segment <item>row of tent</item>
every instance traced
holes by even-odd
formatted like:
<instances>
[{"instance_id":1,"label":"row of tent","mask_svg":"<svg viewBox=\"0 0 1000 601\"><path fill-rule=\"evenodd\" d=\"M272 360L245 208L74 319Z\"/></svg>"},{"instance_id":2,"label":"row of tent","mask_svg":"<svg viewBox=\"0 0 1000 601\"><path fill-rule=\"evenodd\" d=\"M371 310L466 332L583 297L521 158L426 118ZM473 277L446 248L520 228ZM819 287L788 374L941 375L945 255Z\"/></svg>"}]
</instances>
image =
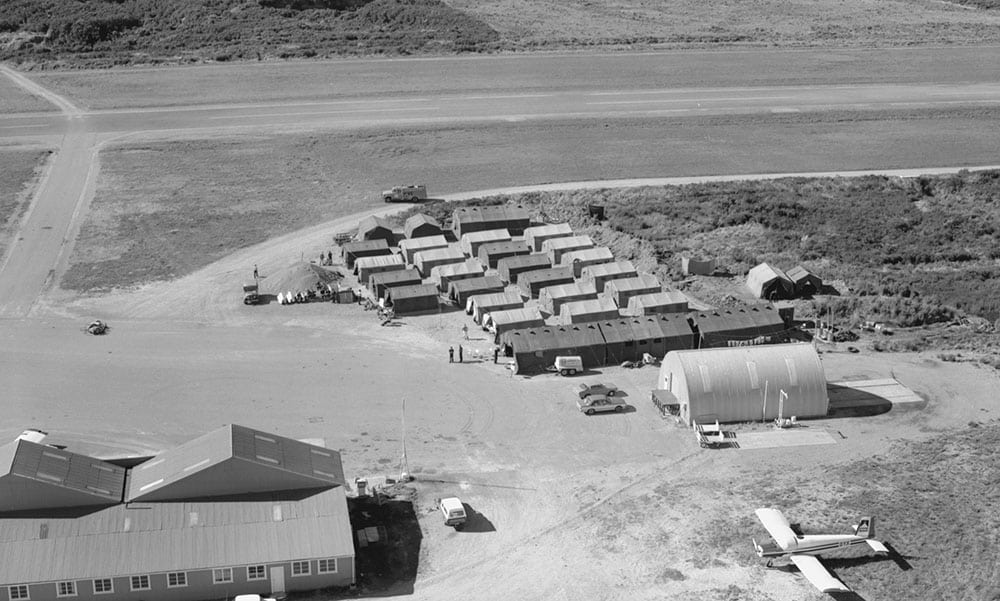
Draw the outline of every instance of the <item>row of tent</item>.
<instances>
[{"instance_id":1,"label":"row of tent","mask_svg":"<svg viewBox=\"0 0 1000 601\"><path fill-rule=\"evenodd\" d=\"M451 227L456 238L461 239L465 234L494 230L506 230L518 237L530 228L530 216L528 211L522 207L502 206L490 207L463 207L455 209L452 215ZM359 223L356 238L359 241L382 239L392 245L397 237L390 222L384 218L375 216L368 216ZM408 240L437 235L441 235L444 231L440 223L432 217L422 214L416 214L407 219L403 228L403 237Z\"/></svg>"},{"instance_id":2,"label":"row of tent","mask_svg":"<svg viewBox=\"0 0 1000 601\"><path fill-rule=\"evenodd\" d=\"M820 293L823 287L822 279L817 275L801 265L795 267L785 272L765 262L754 267L748 272L746 283L748 288L756 297L769 300L790 299L797 297L810 296Z\"/></svg>"},{"instance_id":3,"label":"row of tent","mask_svg":"<svg viewBox=\"0 0 1000 601\"><path fill-rule=\"evenodd\" d=\"M640 361L646 353L660 357L673 350L753 345L784 341L789 325L773 307L707 313L666 314L637 317L619 317L579 324L511 329L500 332L498 340L506 355L514 358L517 373L529 373L542 371L553 365L557 356L575 355L582 356L585 368L619 364L626 361Z\"/></svg>"}]
</instances>

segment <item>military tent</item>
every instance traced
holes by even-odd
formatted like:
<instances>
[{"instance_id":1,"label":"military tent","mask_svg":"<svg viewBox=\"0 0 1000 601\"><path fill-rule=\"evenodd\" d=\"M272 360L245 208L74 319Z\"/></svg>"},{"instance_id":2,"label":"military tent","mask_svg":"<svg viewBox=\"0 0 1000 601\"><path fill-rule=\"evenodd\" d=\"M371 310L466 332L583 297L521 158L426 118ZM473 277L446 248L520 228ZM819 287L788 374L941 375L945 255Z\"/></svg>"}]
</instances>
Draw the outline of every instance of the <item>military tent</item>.
<instances>
[{"instance_id":1,"label":"military tent","mask_svg":"<svg viewBox=\"0 0 1000 601\"><path fill-rule=\"evenodd\" d=\"M369 287L373 295L377 298L385 297L387 288L422 284L421 275L413 268L372 274L369 280Z\"/></svg>"},{"instance_id":2,"label":"military tent","mask_svg":"<svg viewBox=\"0 0 1000 601\"><path fill-rule=\"evenodd\" d=\"M662 358L668 351L691 348L692 336L688 322L684 318L671 322L662 320L658 316L628 317L597 322L606 342L606 364L616 365L626 361L642 361L646 353L658 359Z\"/></svg>"},{"instance_id":3,"label":"military tent","mask_svg":"<svg viewBox=\"0 0 1000 601\"><path fill-rule=\"evenodd\" d=\"M507 242L512 240L510 233L505 229L497 230L477 231L462 236L459 242L462 252L469 257L477 257L480 246L486 243L497 242Z\"/></svg>"},{"instance_id":4,"label":"military tent","mask_svg":"<svg viewBox=\"0 0 1000 601\"><path fill-rule=\"evenodd\" d=\"M829 408L826 379L820 359L814 347L806 342L755 347L683 350L667 353L660 366L656 388L669 390L679 401L681 417L687 424L716 422L741 422L776 419L781 409L783 417L824 417Z\"/></svg>"},{"instance_id":5,"label":"military tent","mask_svg":"<svg viewBox=\"0 0 1000 601\"><path fill-rule=\"evenodd\" d=\"M519 294L513 291L487 293L468 296L466 304L466 312L472 315L474 322L481 324L484 315L495 310L502 310L522 308L524 303Z\"/></svg>"},{"instance_id":6,"label":"military tent","mask_svg":"<svg viewBox=\"0 0 1000 601\"><path fill-rule=\"evenodd\" d=\"M570 252L594 247L595 245L590 237L586 235L576 235L573 236L549 239L543 242L541 250L549 255L553 265L559 265L564 254Z\"/></svg>"},{"instance_id":7,"label":"military tent","mask_svg":"<svg viewBox=\"0 0 1000 601\"><path fill-rule=\"evenodd\" d=\"M399 247L401 252L407 264L413 264L415 255L418 252L437 249L448 248L449 244L443 235L435 235L431 236L400 240Z\"/></svg>"},{"instance_id":8,"label":"military tent","mask_svg":"<svg viewBox=\"0 0 1000 601\"><path fill-rule=\"evenodd\" d=\"M766 263L761 263L750 270L747 275L746 286L753 294L759 298L770 300L787 299L794 297L794 284L784 272Z\"/></svg>"},{"instance_id":9,"label":"military tent","mask_svg":"<svg viewBox=\"0 0 1000 601\"><path fill-rule=\"evenodd\" d=\"M523 242L508 241L506 242L495 242L485 243L479 246L478 253L479 260L485 267L492 268L496 268L500 260L510 257L521 256L529 254L529 249Z\"/></svg>"},{"instance_id":10,"label":"military tent","mask_svg":"<svg viewBox=\"0 0 1000 601\"><path fill-rule=\"evenodd\" d=\"M462 252L455 248L448 247L416 252L413 259L413 263L423 277L429 277L432 269L439 266L457 263L464 263L467 259Z\"/></svg>"},{"instance_id":11,"label":"military tent","mask_svg":"<svg viewBox=\"0 0 1000 601\"><path fill-rule=\"evenodd\" d=\"M654 275L646 273L640 273L636 277L612 280L607 282L604 289L604 295L612 299L619 308L626 309L630 298L644 294L651 294L660 292L662 288L659 281Z\"/></svg>"},{"instance_id":12,"label":"military tent","mask_svg":"<svg viewBox=\"0 0 1000 601\"><path fill-rule=\"evenodd\" d=\"M483 320L483 327L494 335L494 343L499 343L500 337L506 331L517 329L544 327L544 319L537 307L524 307L504 310L493 310L487 313Z\"/></svg>"},{"instance_id":13,"label":"military tent","mask_svg":"<svg viewBox=\"0 0 1000 601\"><path fill-rule=\"evenodd\" d=\"M598 298L598 294L592 282L575 282L568 284L563 284L542 288L539 293L539 306L545 311L552 315L558 315L561 307L564 303L582 300L594 300Z\"/></svg>"},{"instance_id":14,"label":"military tent","mask_svg":"<svg viewBox=\"0 0 1000 601\"><path fill-rule=\"evenodd\" d=\"M478 260L471 259L461 263L456 263L439 266L432 268L430 277L432 282L436 284L441 292L447 292L451 282L464 279L469 279L483 276L485 272Z\"/></svg>"},{"instance_id":15,"label":"military tent","mask_svg":"<svg viewBox=\"0 0 1000 601\"><path fill-rule=\"evenodd\" d=\"M468 233L480 231L503 229L509 230L512 235L520 235L531 225L528 211L522 207L504 206L472 207L464 207L454 210L452 218L452 227L456 237L460 238Z\"/></svg>"},{"instance_id":16,"label":"military tent","mask_svg":"<svg viewBox=\"0 0 1000 601\"><path fill-rule=\"evenodd\" d=\"M561 305L558 317L558 322L563 325L567 325L614 319L618 319L621 315L612 300L604 297L600 297L596 299L565 302Z\"/></svg>"},{"instance_id":17,"label":"military tent","mask_svg":"<svg viewBox=\"0 0 1000 601\"><path fill-rule=\"evenodd\" d=\"M704 260L682 256L682 271L684 275L712 275L716 269L716 260L712 259Z\"/></svg>"},{"instance_id":18,"label":"military tent","mask_svg":"<svg viewBox=\"0 0 1000 601\"><path fill-rule=\"evenodd\" d=\"M524 237L526 245L534 252L540 252L545 241L550 239L573 236L573 231L568 223L554 224L530 227L524 231Z\"/></svg>"},{"instance_id":19,"label":"military tent","mask_svg":"<svg viewBox=\"0 0 1000 601\"><path fill-rule=\"evenodd\" d=\"M359 224L357 236L358 240L365 240L384 239L391 246L396 239L389 222L381 217L370 216L363 219Z\"/></svg>"},{"instance_id":20,"label":"military tent","mask_svg":"<svg viewBox=\"0 0 1000 601\"><path fill-rule=\"evenodd\" d=\"M575 281L573 275L572 268L568 267L556 267L554 268L535 270L520 274L518 278L518 287L522 295L529 298L537 298L540 290L543 288L556 285L573 283Z\"/></svg>"},{"instance_id":21,"label":"military tent","mask_svg":"<svg viewBox=\"0 0 1000 601\"><path fill-rule=\"evenodd\" d=\"M442 230L438 221L431 217L423 214L417 214L408 218L404 225L404 236L408 239L440 235L442 234Z\"/></svg>"},{"instance_id":22,"label":"military tent","mask_svg":"<svg viewBox=\"0 0 1000 601\"><path fill-rule=\"evenodd\" d=\"M633 264L629 261L620 261L618 262L594 265L584 268L581 274L581 279L588 280L593 282L598 292L603 292L605 284L612 280L636 277L639 274Z\"/></svg>"},{"instance_id":23,"label":"military tent","mask_svg":"<svg viewBox=\"0 0 1000 601\"><path fill-rule=\"evenodd\" d=\"M639 316L670 313L686 313L688 309L688 301L686 296L678 290L671 290L633 296L628 299L626 314L633 316Z\"/></svg>"},{"instance_id":24,"label":"military tent","mask_svg":"<svg viewBox=\"0 0 1000 601\"><path fill-rule=\"evenodd\" d=\"M500 337L500 343L504 350L505 354L514 358L515 373L532 373L542 371L553 365L557 356L577 355L582 357L585 368L593 368L603 365L605 360L604 339L597 325L592 323L567 326L550 326L528 329L515 329L504 332Z\"/></svg>"},{"instance_id":25,"label":"military tent","mask_svg":"<svg viewBox=\"0 0 1000 601\"><path fill-rule=\"evenodd\" d=\"M497 264L497 270L500 277L504 282L511 283L516 283L519 274L530 271L548 268L552 267L548 255L542 253L534 254L522 255L500 259Z\"/></svg>"},{"instance_id":26,"label":"military tent","mask_svg":"<svg viewBox=\"0 0 1000 601\"><path fill-rule=\"evenodd\" d=\"M470 296L504 291L505 286L498 276L492 275L487 276L451 281L449 285L448 297L460 307L464 308Z\"/></svg>"},{"instance_id":27,"label":"military tent","mask_svg":"<svg viewBox=\"0 0 1000 601\"><path fill-rule=\"evenodd\" d=\"M418 313L439 310L439 296L436 286L429 284L420 284L388 288L386 292L386 305L392 308L397 315Z\"/></svg>"},{"instance_id":28,"label":"military tent","mask_svg":"<svg viewBox=\"0 0 1000 601\"><path fill-rule=\"evenodd\" d=\"M759 308L755 308L709 312L699 312L692 315L698 338L698 348L759 345L780 342L785 338L785 324L777 310L770 308Z\"/></svg>"},{"instance_id":29,"label":"military tent","mask_svg":"<svg viewBox=\"0 0 1000 601\"><path fill-rule=\"evenodd\" d=\"M341 250L343 259L347 268L353 270L355 261L360 257L391 255L392 251L389 247L385 239L380 239L356 241L347 243L343 245Z\"/></svg>"},{"instance_id":30,"label":"military tent","mask_svg":"<svg viewBox=\"0 0 1000 601\"><path fill-rule=\"evenodd\" d=\"M367 284L372 274L405 269L405 265L401 256L393 254L391 255L364 257L357 259L354 266L354 272L358 279L363 284Z\"/></svg>"},{"instance_id":31,"label":"military tent","mask_svg":"<svg viewBox=\"0 0 1000 601\"><path fill-rule=\"evenodd\" d=\"M568 252L561 255L560 266L573 266L575 277L579 277L582 273L583 268L587 266L615 262L614 253L607 247L596 247Z\"/></svg>"},{"instance_id":32,"label":"military tent","mask_svg":"<svg viewBox=\"0 0 1000 601\"><path fill-rule=\"evenodd\" d=\"M814 273L802 266L798 265L787 272L786 274L793 284L793 288L795 296L811 296L817 294L822 290L823 284L822 279Z\"/></svg>"}]
</instances>

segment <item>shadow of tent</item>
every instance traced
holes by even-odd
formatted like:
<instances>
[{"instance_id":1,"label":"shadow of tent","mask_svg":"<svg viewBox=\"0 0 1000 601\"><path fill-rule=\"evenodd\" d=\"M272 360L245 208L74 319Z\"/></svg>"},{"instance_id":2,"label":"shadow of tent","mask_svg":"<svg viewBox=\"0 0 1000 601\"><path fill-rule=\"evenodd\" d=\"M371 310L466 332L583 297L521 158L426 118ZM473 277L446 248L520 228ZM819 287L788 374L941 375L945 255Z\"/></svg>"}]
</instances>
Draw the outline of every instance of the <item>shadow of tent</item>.
<instances>
[{"instance_id":1,"label":"shadow of tent","mask_svg":"<svg viewBox=\"0 0 1000 601\"><path fill-rule=\"evenodd\" d=\"M466 523L461 527L461 532L474 533L495 532L496 528L489 519L477 511L468 504L463 502L463 506L466 512L467 518Z\"/></svg>"},{"instance_id":2,"label":"shadow of tent","mask_svg":"<svg viewBox=\"0 0 1000 601\"><path fill-rule=\"evenodd\" d=\"M418 569L422 534L412 502L408 500L384 500L380 505L371 497L348 498L351 525L354 531L373 526L384 528L385 540L356 546L356 563L358 591L360 597L381 597L389 595L413 594Z\"/></svg>"},{"instance_id":3,"label":"shadow of tent","mask_svg":"<svg viewBox=\"0 0 1000 601\"><path fill-rule=\"evenodd\" d=\"M828 417L862 417L878 415L892 410L892 404L889 400L866 391L828 383L827 388L829 399Z\"/></svg>"}]
</instances>

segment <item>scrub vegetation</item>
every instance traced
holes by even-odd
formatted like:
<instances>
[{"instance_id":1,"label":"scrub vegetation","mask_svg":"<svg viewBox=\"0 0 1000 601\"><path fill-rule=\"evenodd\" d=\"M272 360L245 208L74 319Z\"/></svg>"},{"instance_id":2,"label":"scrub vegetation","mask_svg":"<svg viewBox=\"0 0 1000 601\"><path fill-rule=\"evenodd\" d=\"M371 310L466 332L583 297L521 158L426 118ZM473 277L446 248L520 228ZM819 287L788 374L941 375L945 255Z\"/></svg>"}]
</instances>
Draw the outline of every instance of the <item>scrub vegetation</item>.
<instances>
[{"instance_id":1,"label":"scrub vegetation","mask_svg":"<svg viewBox=\"0 0 1000 601\"><path fill-rule=\"evenodd\" d=\"M16 232L21 219L28 207L45 159L49 153L44 151L0 150L0 165L4 165L0 172L0 258L2 258L14 232Z\"/></svg>"},{"instance_id":2,"label":"scrub vegetation","mask_svg":"<svg viewBox=\"0 0 1000 601\"><path fill-rule=\"evenodd\" d=\"M932 0L887 1L874 4L865 0L847 0L835 3L804 0L728 0L712 3L709 10L701 0L597 2L585 0L260 0L95 0L84 2L56 0L6 0L0 20L0 60L11 60L27 66L61 67L348 56L438 54L578 49L582 48L633 49L741 47L855 47L1000 43L1000 11L996 0L964 0L952 3Z\"/></svg>"}]
</instances>

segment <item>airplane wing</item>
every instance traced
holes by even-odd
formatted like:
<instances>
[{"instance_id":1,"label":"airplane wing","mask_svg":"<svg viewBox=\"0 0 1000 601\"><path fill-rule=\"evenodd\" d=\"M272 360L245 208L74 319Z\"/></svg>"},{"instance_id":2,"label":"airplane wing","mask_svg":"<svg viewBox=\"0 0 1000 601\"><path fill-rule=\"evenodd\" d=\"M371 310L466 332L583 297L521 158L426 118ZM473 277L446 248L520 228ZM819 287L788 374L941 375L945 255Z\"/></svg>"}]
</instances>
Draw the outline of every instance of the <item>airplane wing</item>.
<instances>
[{"instance_id":1,"label":"airplane wing","mask_svg":"<svg viewBox=\"0 0 1000 601\"><path fill-rule=\"evenodd\" d=\"M809 582L820 591L825 593L838 592L850 592L849 588L830 574L816 557L811 555L791 555L790 559L794 563Z\"/></svg>"},{"instance_id":2,"label":"airplane wing","mask_svg":"<svg viewBox=\"0 0 1000 601\"><path fill-rule=\"evenodd\" d=\"M763 525L775 541L783 550L788 551L795 546L797 537L786 518L779 510L771 508L761 508L756 510L756 514Z\"/></svg>"},{"instance_id":3,"label":"airplane wing","mask_svg":"<svg viewBox=\"0 0 1000 601\"><path fill-rule=\"evenodd\" d=\"M881 542L874 539L866 539L865 541L876 553L888 555L890 550Z\"/></svg>"}]
</instances>

